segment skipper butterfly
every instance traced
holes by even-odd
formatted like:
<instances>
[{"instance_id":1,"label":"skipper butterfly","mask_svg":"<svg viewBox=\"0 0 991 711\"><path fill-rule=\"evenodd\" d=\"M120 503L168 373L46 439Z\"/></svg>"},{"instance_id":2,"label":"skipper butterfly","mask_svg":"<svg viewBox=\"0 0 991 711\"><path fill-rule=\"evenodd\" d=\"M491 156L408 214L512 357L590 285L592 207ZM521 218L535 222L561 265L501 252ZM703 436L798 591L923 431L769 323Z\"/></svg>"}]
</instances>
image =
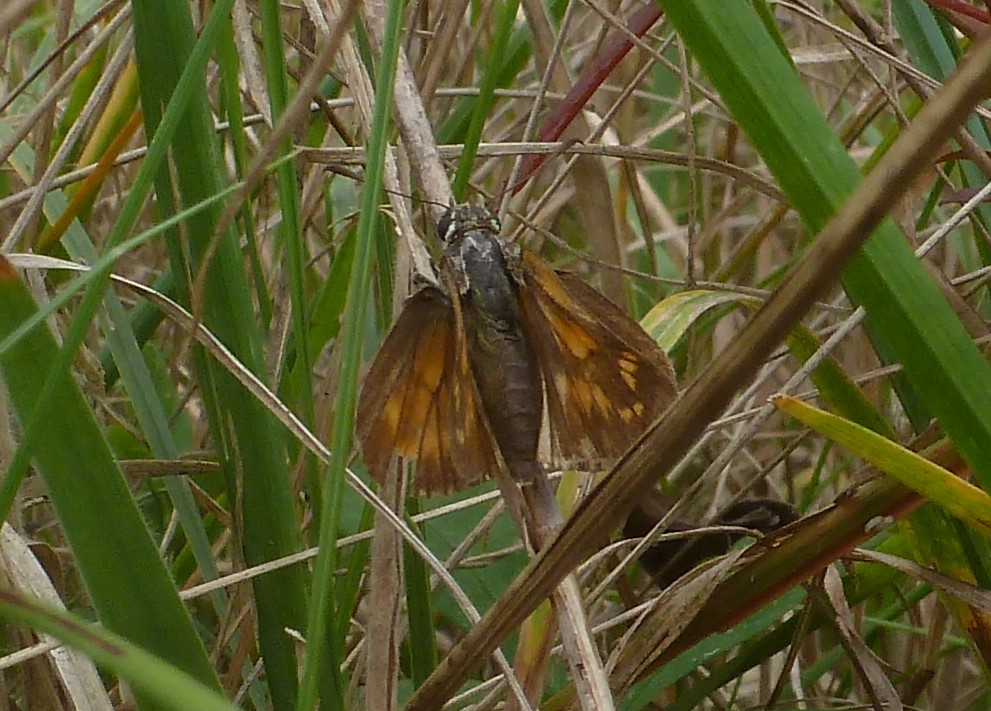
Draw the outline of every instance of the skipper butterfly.
<instances>
[{"instance_id":1,"label":"skipper butterfly","mask_svg":"<svg viewBox=\"0 0 991 711\"><path fill-rule=\"evenodd\" d=\"M537 454L545 402L553 459L573 465L601 466L620 456L669 405L677 394L674 372L665 354L639 325L577 275L552 269L537 256L502 238L499 220L483 206L461 205L451 207L437 225L445 246L439 266L439 286L428 286L411 295L368 371L358 402L357 433L365 463L373 477L381 483L395 454L416 462L412 490L429 495L452 492L477 483L495 472L502 459L513 478L523 483L540 473Z\"/></svg>"}]
</instances>

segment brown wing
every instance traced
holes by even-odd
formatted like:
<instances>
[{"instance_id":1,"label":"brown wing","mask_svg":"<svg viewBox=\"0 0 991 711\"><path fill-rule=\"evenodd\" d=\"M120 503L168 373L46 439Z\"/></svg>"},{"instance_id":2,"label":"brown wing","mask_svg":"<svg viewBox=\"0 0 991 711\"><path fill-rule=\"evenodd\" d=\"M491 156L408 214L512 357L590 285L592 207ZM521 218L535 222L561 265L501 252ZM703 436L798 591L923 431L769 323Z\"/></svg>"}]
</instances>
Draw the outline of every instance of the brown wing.
<instances>
[{"instance_id":1,"label":"brown wing","mask_svg":"<svg viewBox=\"0 0 991 711\"><path fill-rule=\"evenodd\" d=\"M620 456L669 405L676 398L677 388L673 370L665 354L639 325L577 275L555 271L532 253L524 252L521 298L527 335L537 355L544 378L552 440L557 448L557 454L567 460L601 464Z\"/></svg>"},{"instance_id":2,"label":"brown wing","mask_svg":"<svg viewBox=\"0 0 991 711\"><path fill-rule=\"evenodd\" d=\"M472 378L460 310L438 289L429 287L419 291L407 301L397 322L387 336L367 373L358 404L356 429L365 463L374 478L381 483L387 474L394 454L417 462L412 488L415 492L431 495L456 491L479 482L493 470L494 454L488 429Z\"/></svg>"}]
</instances>

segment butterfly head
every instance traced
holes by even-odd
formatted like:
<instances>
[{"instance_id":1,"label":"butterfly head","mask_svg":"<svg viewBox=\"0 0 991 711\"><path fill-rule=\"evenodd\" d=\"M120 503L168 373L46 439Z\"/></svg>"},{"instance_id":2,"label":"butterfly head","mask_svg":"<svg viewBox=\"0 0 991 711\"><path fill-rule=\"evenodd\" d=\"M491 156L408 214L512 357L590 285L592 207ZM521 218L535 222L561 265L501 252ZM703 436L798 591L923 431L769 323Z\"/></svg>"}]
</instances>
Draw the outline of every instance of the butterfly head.
<instances>
[{"instance_id":1,"label":"butterfly head","mask_svg":"<svg viewBox=\"0 0 991 711\"><path fill-rule=\"evenodd\" d=\"M441 218L438 223L438 234L440 238L446 245L451 246L455 244L466 234L473 231L480 231L498 235L501 231L501 224L497 216L484 206L465 204L458 204L450 207Z\"/></svg>"}]
</instances>

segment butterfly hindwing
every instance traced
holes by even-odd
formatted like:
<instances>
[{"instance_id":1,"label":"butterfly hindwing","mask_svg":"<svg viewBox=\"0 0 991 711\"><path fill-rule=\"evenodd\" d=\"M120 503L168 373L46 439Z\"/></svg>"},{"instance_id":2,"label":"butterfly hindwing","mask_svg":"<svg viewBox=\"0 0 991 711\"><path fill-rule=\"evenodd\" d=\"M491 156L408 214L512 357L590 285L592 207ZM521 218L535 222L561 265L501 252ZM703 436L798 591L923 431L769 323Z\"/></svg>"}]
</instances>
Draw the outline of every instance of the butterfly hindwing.
<instances>
[{"instance_id":1,"label":"butterfly hindwing","mask_svg":"<svg viewBox=\"0 0 991 711\"><path fill-rule=\"evenodd\" d=\"M368 371L358 404L357 431L365 463L373 477L380 482L384 480L394 453L417 463L412 489L430 495L451 492L475 484L488 474L494 455L482 408L471 375L460 308L438 288L428 287L411 296Z\"/></svg>"},{"instance_id":2,"label":"butterfly hindwing","mask_svg":"<svg viewBox=\"0 0 991 711\"><path fill-rule=\"evenodd\" d=\"M621 455L669 405L677 394L674 373L665 354L640 326L577 275L555 271L532 253L524 252L522 260L523 284L520 292L527 335L537 354L544 380L552 440L560 457L572 463L602 464Z\"/></svg>"}]
</instances>

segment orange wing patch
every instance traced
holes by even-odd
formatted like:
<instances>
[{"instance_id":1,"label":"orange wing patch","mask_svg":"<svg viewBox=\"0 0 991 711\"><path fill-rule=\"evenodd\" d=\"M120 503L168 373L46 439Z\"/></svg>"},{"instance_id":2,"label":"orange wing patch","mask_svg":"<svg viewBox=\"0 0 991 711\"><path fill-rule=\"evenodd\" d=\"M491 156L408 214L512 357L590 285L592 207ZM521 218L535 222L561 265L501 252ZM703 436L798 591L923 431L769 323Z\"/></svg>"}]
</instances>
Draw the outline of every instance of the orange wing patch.
<instances>
[{"instance_id":1,"label":"orange wing patch","mask_svg":"<svg viewBox=\"0 0 991 711\"><path fill-rule=\"evenodd\" d=\"M373 477L381 483L388 474L394 453L416 463L411 488L418 493L432 495L452 492L478 483L492 472L496 460L484 413L475 388L470 369L460 306L435 287L427 287L413 295L406 303L398 320L386 338L367 374L358 403L357 433L365 463Z\"/></svg>"},{"instance_id":2,"label":"orange wing patch","mask_svg":"<svg viewBox=\"0 0 991 711\"><path fill-rule=\"evenodd\" d=\"M574 274L554 271L532 253L523 252L521 300L527 336L538 355L544 379L552 438L559 456L572 462L602 464L621 455L667 407L677 394L674 375L667 357L646 333L617 307Z\"/></svg>"}]
</instances>

